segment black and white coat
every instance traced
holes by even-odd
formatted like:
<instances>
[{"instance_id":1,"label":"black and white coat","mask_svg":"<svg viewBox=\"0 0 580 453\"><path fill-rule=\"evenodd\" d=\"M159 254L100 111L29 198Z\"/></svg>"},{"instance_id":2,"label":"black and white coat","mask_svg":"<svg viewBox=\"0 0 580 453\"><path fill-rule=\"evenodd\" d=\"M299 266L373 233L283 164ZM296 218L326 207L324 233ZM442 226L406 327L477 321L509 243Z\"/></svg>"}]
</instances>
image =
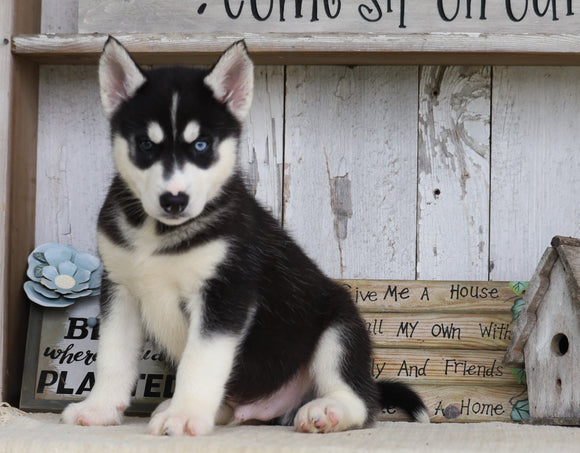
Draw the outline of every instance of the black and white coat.
<instances>
[{"instance_id":1,"label":"black and white coat","mask_svg":"<svg viewBox=\"0 0 580 453\"><path fill-rule=\"evenodd\" d=\"M98 244L105 270L96 383L89 397L63 411L64 422L85 425L119 424L137 377L137 366L146 336L153 338L177 366L174 397L159 406L148 425L151 434L198 435L210 433L215 423L243 422L251 419L291 424L299 431L326 432L362 427L371 423L380 408L397 404L419 421L429 421L425 408L418 396L403 384L373 381L370 372L370 341L357 309L346 290L325 276L247 191L236 162L242 123L249 111L253 90L253 66L243 43L232 45L210 71L188 68L140 69L119 42L109 38L100 61L101 98L110 121L114 157L117 171L99 217Z\"/></svg>"}]
</instances>

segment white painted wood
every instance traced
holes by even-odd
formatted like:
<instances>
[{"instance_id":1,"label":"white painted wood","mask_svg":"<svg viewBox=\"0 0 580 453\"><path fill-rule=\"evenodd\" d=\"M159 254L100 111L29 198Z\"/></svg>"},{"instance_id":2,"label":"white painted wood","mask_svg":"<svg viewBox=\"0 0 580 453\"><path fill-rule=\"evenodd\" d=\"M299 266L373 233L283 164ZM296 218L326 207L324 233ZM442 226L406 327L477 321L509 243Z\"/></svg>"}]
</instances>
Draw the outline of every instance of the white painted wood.
<instances>
[{"instance_id":1,"label":"white painted wood","mask_svg":"<svg viewBox=\"0 0 580 453\"><path fill-rule=\"evenodd\" d=\"M263 0L215 2L184 0L80 0L79 13L79 32L188 32L196 29L200 32L218 33L224 30L262 32L286 31L301 34L324 30L328 32L367 32L404 34L434 32L510 33L576 33L580 24L579 15L566 15L574 9L563 1L541 2L538 15L528 2L471 1L467 2L453 1L442 2L408 1L375 1L345 0L321 1L317 0L295 1L288 0L284 2ZM298 3L302 5L301 9L296 8Z\"/></svg>"},{"instance_id":2,"label":"white painted wood","mask_svg":"<svg viewBox=\"0 0 580 453\"><path fill-rule=\"evenodd\" d=\"M282 209L284 141L283 135L284 125L284 66L260 66L255 68L255 88L253 104L246 125L245 141L241 144L240 155L240 161L245 171L249 186L257 199L270 209L277 219L282 219Z\"/></svg>"},{"instance_id":3,"label":"white painted wood","mask_svg":"<svg viewBox=\"0 0 580 453\"><path fill-rule=\"evenodd\" d=\"M78 16L79 0L42 0L41 33L76 33L78 29Z\"/></svg>"},{"instance_id":4,"label":"white painted wood","mask_svg":"<svg viewBox=\"0 0 580 453\"><path fill-rule=\"evenodd\" d=\"M0 72L0 331L6 332L6 319L5 307L7 302L8 286L8 270L6 266L7 259L9 234L8 227L7 209L9 198L9 151L11 147L10 129L11 100L12 59L9 42L12 28L12 2L0 2L0 68L4 68ZM0 338L0 399L5 395L4 381L5 373L4 367L5 363L6 338L3 334Z\"/></svg>"},{"instance_id":5,"label":"white painted wood","mask_svg":"<svg viewBox=\"0 0 580 453\"><path fill-rule=\"evenodd\" d=\"M444 279L487 280L488 273L490 139L490 98L491 80L489 67L436 66L422 68L420 74L419 111L417 250L417 277L421 279Z\"/></svg>"},{"instance_id":6,"label":"white painted wood","mask_svg":"<svg viewBox=\"0 0 580 453\"><path fill-rule=\"evenodd\" d=\"M284 219L286 225L307 251L330 276L352 278L415 278L415 253L417 106L417 67L309 67L297 66L287 68L285 188Z\"/></svg>"},{"instance_id":7,"label":"white painted wood","mask_svg":"<svg viewBox=\"0 0 580 453\"><path fill-rule=\"evenodd\" d=\"M39 126L37 168L37 198L36 243L55 242L72 245L79 250L96 253L96 222L98 211L106 193L110 179L113 173L108 126L100 102L96 66L56 67L41 67L39 102Z\"/></svg>"},{"instance_id":8,"label":"white painted wood","mask_svg":"<svg viewBox=\"0 0 580 453\"><path fill-rule=\"evenodd\" d=\"M578 149L580 130L578 126L578 107L580 103L580 68L498 67L494 69L493 94L493 105L490 244L491 280L529 280L543 252L554 235L580 237L580 155Z\"/></svg>"}]
</instances>

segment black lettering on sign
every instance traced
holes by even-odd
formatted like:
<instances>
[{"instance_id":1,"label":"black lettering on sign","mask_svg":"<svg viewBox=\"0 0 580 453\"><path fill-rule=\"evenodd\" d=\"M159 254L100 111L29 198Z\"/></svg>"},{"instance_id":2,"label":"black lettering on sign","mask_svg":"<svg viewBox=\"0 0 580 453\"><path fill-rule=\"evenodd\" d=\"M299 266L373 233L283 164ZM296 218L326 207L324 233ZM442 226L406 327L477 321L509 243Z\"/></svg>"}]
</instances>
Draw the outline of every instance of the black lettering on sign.
<instances>
[{"instance_id":1,"label":"black lettering on sign","mask_svg":"<svg viewBox=\"0 0 580 453\"><path fill-rule=\"evenodd\" d=\"M78 340L86 338L90 335L92 340L98 340L99 336L99 326L98 322L95 327L89 327L88 322L88 318L80 318L72 317L68 319L68 326L67 333L64 337L64 339L73 339Z\"/></svg>"},{"instance_id":2,"label":"black lettering on sign","mask_svg":"<svg viewBox=\"0 0 580 453\"><path fill-rule=\"evenodd\" d=\"M497 365L497 360L494 360L491 365L479 364L472 364L465 360L449 359L443 359L445 362L445 376L452 375L472 376L483 377L498 377L503 376L503 365Z\"/></svg>"},{"instance_id":3,"label":"black lettering on sign","mask_svg":"<svg viewBox=\"0 0 580 453\"><path fill-rule=\"evenodd\" d=\"M251 15L256 20L262 22L270 19L274 10L275 4L275 0L243 0L232 6L233 0L224 0L224 6L227 17L231 19L238 19L242 14L244 10L246 2L249 2ZM324 9L324 13L328 19L336 19L339 15L341 11L341 0L322 0ZM311 9L310 21L315 22L319 20L319 0L312 0ZM280 22L286 21L286 10L287 0L278 0L279 13L278 17ZM295 18L303 18L302 12L303 0L295 0L294 4ZM199 14L203 14L205 7L200 11Z\"/></svg>"},{"instance_id":4,"label":"black lettering on sign","mask_svg":"<svg viewBox=\"0 0 580 453\"><path fill-rule=\"evenodd\" d=\"M132 393L132 396L141 395L146 398L172 398L175 386L175 375L171 374L149 374L141 373Z\"/></svg>"},{"instance_id":5,"label":"black lettering on sign","mask_svg":"<svg viewBox=\"0 0 580 453\"><path fill-rule=\"evenodd\" d=\"M373 357L372 361L372 365L371 368L372 376L376 379L380 377L382 373L386 366L386 362L383 361L382 363L377 363Z\"/></svg>"},{"instance_id":6,"label":"black lettering on sign","mask_svg":"<svg viewBox=\"0 0 580 453\"><path fill-rule=\"evenodd\" d=\"M401 374L408 377L413 377L426 376L426 368L428 363L430 360L428 357L425 361L423 366L413 365L408 365L404 359L399 370L396 376L401 376Z\"/></svg>"},{"instance_id":7,"label":"black lettering on sign","mask_svg":"<svg viewBox=\"0 0 580 453\"><path fill-rule=\"evenodd\" d=\"M462 400L461 405L461 414L468 416L472 414L474 415L497 416L504 414L505 411L502 404L498 404L494 405L489 403L483 403L471 400L471 397L466 400L468 401Z\"/></svg>"},{"instance_id":8,"label":"black lettering on sign","mask_svg":"<svg viewBox=\"0 0 580 453\"><path fill-rule=\"evenodd\" d=\"M56 383L57 387L55 393L61 395L70 395L74 394L79 395L90 392L94 386L95 380L95 376L94 372L87 372L80 384L76 389L72 387L68 387L67 381L68 371L63 371L59 372L51 370L42 370L39 375L36 389L36 393L41 394L45 393L47 388L53 387Z\"/></svg>"},{"instance_id":9,"label":"black lettering on sign","mask_svg":"<svg viewBox=\"0 0 580 453\"><path fill-rule=\"evenodd\" d=\"M503 323L499 324L495 322L490 322L489 326L485 326L481 323L479 323L480 330L482 338L488 338L504 340L508 339L509 341L511 338L511 331L508 323Z\"/></svg>"},{"instance_id":10,"label":"black lettering on sign","mask_svg":"<svg viewBox=\"0 0 580 453\"><path fill-rule=\"evenodd\" d=\"M452 8L446 9L444 0L437 0L437 7L439 15L445 22L450 22L456 19L460 12L461 0L454 0L455 4L455 10L453 14L449 16L448 12L452 10ZM486 0L480 0L480 13L479 20L486 20ZM465 0L466 10L466 18L471 19L472 17L471 12L472 0Z\"/></svg>"},{"instance_id":11,"label":"black lettering on sign","mask_svg":"<svg viewBox=\"0 0 580 453\"><path fill-rule=\"evenodd\" d=\"M384 334L383 327L383 319L377 320L379 319L374 319L371 323L371 321L366 322L367 331L369 334L376 335L380 335Z\"/></svg>"},{"instance_id":12,"label":"black lettering on sign","mask_svg":"<svg viewBox=\"0 0 580 453\"><path fill-rule=\"evenodd\" d=\"M460 404L450 404L443 408L443 401L439 401L434 411L435 416L441 415L447 419L454 419L462 415L467 416L476 415L494 417L502 416L505 412L505 410L502 403L487 403L481 402L468 398L467 400L463 399Z\"/></svg>"},{"instance_id":13,"label":"black lettering on sign","mask_svg":"<svg viewBox=\"0 0 580 453\"><path fill-rule=\"evenodd\" d=\"M457 300L465 298L482 299L497 299L499 296L497 287L491 289L484 286L464 286L460 284L452 284L450 290L450 300Z\"/></svg>"},{"instance_id":14,"label":"black lettering on sign","mask_svg":"<svg viewBox=\"0 0 580 453\"><path fill-rule=\"evenodd\" d=\"M367 3L360 3L358 10L359 14L365 21L370 22L377 22L382 19L383 15L383 10L378 0L371 0L370 5ZM399 7L399 28L406 28L405 21L405 0L400 0ZM385 13L393 13L392 5L390 0L388 0L385 9Z\"/></svg>"},{"instance_id":15,"label":"black lettering on sign","mask_svg":"<svg viewBox=\"0 0 580 453\"><path fill-rule=\"evenodd\" d=\"M389 285L387 288L383 297L383 300L386 300L388 298L393 298L395 302L397 302L399 297L400 298L404 300L409 299L410 295L409 294L409 288L405 287L399 291L397 285L393 286Z\"/></svg>"},{"instance_id":16,"label":"black lettering on sign","mask_svg":"<svg viewBox=\"0 0 580 453\"><path fill-rule=\"evenodd\" d=\"M414 333L415 329L419 323L419 321L414 322L416 323L405 322L401 322L397 333L397 337L404 334L406 338L412 338Z\"/></svg>"},{"instance_id":17,"label":"black lettering on sign","mask_svg":"<svg viewBox=\"0 0 580 453\"><path fill-rule=\"evenodd\" d=\"M48 357L53 360L58 361L59 364L69 364L77 362L81 362L86 365L90 365L96 361L97 355L90 350L73 352L75 344L71 342L65 349L46 347L43 354L44 357Z\"/></svg>"},{"instance_id":18,"label":"black lettering on sign","mask_svg":"<svg viewBox=\"0 0 580 453\"><path fill-rule=\"evenodd\" d=\"M544 17L550 10L552 13L552 21L558 21L557 12L557 4L556 0L532 0L532 9L535 15L539 17ZM514 11L513 4L514 0L505 0L506 12L509 19L514 22L520 22L526 18L529 10L529 0L518 0L519 6L518 8L519 14ZM566 15L569 16L574 14L572 10L572 0L567 0L567 11Z\"/></svg>"},{"instance_id":19,"label":"black lettering on sign","mask_svg":"<svg viewBox=\"0 0 580 453\"><path fill-rule=\"evenodd\" d=\"M439 324L434 324L431 330L432 337L441 337L450 339L454 339L461 340L461 328L457 327L454 327L454 324L446 325L443 323L437 323Z\"/></svg>"}]
</instances>

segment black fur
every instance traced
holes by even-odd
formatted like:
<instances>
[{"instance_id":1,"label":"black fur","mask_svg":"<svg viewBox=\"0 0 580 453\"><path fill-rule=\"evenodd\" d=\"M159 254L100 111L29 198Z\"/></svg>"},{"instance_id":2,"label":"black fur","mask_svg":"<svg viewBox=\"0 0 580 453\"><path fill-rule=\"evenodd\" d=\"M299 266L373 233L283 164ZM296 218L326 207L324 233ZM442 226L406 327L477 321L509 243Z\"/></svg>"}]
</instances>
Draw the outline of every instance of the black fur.
<instances>
[{"instance_id":1,"label":"black fur","mask_svg":"<svg viewBox=\"0 0 580 453\"><path fill-rule=\"evenodd\" d=\"M219 238L225 238L229 245L227 258L220 267L216 277L206 282L204 288L203 334L209 336L219 333L241 333L247 325L252 324L245 336L226 387L226 398L239 403L252 402L271 395L308 366L322 334L328 327L335 327L340 331L344 352L340 366L342 377L365 402L368 408L367 424L373 421L380 408L397 405L415 417L425 406L417 395L402 383L377 383L371 376L371 344L363 322L348 292L321 272L271 216L249 193L240 174L236 171L226 183L217 197L209 202L199 216L179 226L168 226L157 221L157 232L169 245L158 250L158 254L168 255L185 253L192 248ZM146 82L131 99L121 105L111 119L111 131L127 137L136 145L129 157L138 168L146 168L159 160L169 172L173 163L191 162L202 168L210 168L216 159L213 147L227 137L241 137L241 124L214 97L203 81L208 71L186 68L166 68L145 72ZM120 218L137 229L148 218L141 204L118 174L114 179L99 218L98 230L120 247L131 247L130 238L124 236ZM178 125L195 118L201 126L201 136L210 143L210 149L204 154L192 152L191 144L169 139L159 145L139 144L146 135L148 121L154 119L165 129L170 129L168 107L175 92L179 93ZM106 312L110 282L105 277L103 289L103 306ZM281 417L276 421L288 421L290 417Z\"/></svg>"}]
</instances>

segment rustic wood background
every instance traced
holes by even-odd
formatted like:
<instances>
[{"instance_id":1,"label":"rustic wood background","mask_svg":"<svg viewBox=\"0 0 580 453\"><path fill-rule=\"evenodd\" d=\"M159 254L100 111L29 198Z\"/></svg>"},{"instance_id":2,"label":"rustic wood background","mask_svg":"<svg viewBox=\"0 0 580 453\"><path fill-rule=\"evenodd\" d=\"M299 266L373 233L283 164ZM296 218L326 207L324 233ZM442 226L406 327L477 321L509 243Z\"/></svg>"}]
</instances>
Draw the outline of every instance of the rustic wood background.
<instances>
[{"instance_id":1,"label":"rustic wood background","mask_svg":"<svg viewBox=\"0 0 580 453\"><path fill-rule=\"evenodd\" d=\"M388 66L260 66L256 68L257 88L241 158L257 196L267 205L330 276L340 278L496 280L528 280L545 248L554 234L580 236L580 134L578 106L580 102L580 67ZM99 104L96 66L41 66L38 152L37 243L60 241L90 251L95 251L95 219L112 173L107 124ZM44 0L42 32L76 33L78 0Z\"/></svg>"}]
</instances>

